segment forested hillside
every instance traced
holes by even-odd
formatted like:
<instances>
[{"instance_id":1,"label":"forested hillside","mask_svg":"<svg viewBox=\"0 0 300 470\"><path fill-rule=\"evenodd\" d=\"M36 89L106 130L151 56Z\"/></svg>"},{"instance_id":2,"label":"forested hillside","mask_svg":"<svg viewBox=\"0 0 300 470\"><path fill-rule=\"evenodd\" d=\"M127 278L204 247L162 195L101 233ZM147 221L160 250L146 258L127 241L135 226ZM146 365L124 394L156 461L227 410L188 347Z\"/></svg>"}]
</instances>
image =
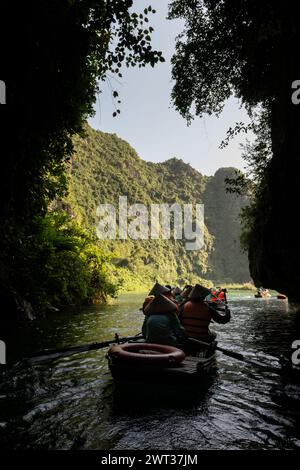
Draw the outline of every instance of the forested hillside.
<instances>
[{"instance_id":1,"label":"forested hillside","mask_svg":"<svg viewBox=\"0 0 300 470\"><path fill-rule=\"evenodd\" d=\"M246 281L250 278L248 270L246 256L241 254L239 247L239 228L238 213L244 201L238 200L236 196L226 194L224 180L232 170L219 170L215 177L206 177L181 160L174 158L158 164L143 161L129 144L115 135L93 130L87 125L85 138L75 137L75 151L69 166L69 192L66 201L69 212L75 215L83 226L89 229L97 225L96 208L101 203L110 203L118 207L119 196L128 196L128 204L143 203L148 206L152 203L205 203L205 222L209 229L205 233L205 247L199 251L186 251L185 242L180 240L128 240L101 241L101 245L112 255L111 275L122 282L126 287L133 288L150 284L157 278L165 282L174 283L194 282L200 278L212 279L216 282L225 281Z\"/></svg>"}]
</instances>

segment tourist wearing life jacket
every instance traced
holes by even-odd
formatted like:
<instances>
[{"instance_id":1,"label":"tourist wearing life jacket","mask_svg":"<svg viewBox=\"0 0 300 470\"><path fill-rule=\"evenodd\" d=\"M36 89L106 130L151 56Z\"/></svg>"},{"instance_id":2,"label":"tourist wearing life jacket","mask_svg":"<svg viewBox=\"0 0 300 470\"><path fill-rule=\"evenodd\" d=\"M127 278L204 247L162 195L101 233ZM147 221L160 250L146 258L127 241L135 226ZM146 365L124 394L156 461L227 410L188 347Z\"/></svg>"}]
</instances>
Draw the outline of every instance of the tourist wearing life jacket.
<instances>
[{"instance_id":1,"label":"tourist wearing life jacket","mask_svg":"<svg viewBox=\"0 0 300 470\"><path fill-rule=\"evenodd\" d=\"M212 288L211 290L210 288L210 293L206 296L205 300L212 302L215 302L219 300L218 297L219 292L218 292L217 288Z\"/></svg>"},{"instance_id":2,"label":"tourist wearing life jacket","mask_svg":"<svg viewBox=\"0 0 300 470\"><path fill-rule=\"evenodd\" d=\"M205 341L212 341L216 335L209 330L209 326L212 320L218 323L225 324L230 320L230 311L225 305L225 310L222 314L214 308L213 304L210 304L204 300L210 294L210 290L198 284L196 284L190 294L188 299L180 308L179 317L182 325L185 329L188 336L189 337Z\"/></svg>"},{"instance_id":3,"label":"tourist wearing life jacket","mask_svg":"<svg viewBox=\"0 0 300 470\"><path fill-rule=\"evenodd\" d=\"M188 297L191 292L193 288L193 286L191 285L186 285L182 291L181 295L182 301L183 302L185 302L188 298Z\"/></svg>"},{"instance_id":4,"label":"tourist wearing life jacket","mask_svg":"<svg viewBox=\"0 0 300 470\"><path fill-rule=\"evenodd\" d=\"M205 300L212 302L217 302L221 301L224 302L226 301L225 292L221 287L217 287L211 289L209 294L208 295Z\"/></svg>"},{"instance_id":5,"label":"tourist wearing life jacket","mask_svg":"<svg viewBox=\"0 0 300 470\"><path fill-rule=\"evenodd\" d=\"M147 306L145 309L145 317L142 329L143 335L147 342L152 343L163 344L177 347L184 342L186 335L184 329L180 324L177 313L177 308L176 304L162 294L158 294Z\"/></svg>"},{"instance_id":6,"label":"tourist wearing life jacket","mask_svg":"<svg viewBox=\"0 0 300 470\"><path fill-rule=\"evenodd\" d=\"M227 301L226 300L225 293L223 290L220 290L218 295L218 299L223 302Z\"/></svg>"}]
</instances>

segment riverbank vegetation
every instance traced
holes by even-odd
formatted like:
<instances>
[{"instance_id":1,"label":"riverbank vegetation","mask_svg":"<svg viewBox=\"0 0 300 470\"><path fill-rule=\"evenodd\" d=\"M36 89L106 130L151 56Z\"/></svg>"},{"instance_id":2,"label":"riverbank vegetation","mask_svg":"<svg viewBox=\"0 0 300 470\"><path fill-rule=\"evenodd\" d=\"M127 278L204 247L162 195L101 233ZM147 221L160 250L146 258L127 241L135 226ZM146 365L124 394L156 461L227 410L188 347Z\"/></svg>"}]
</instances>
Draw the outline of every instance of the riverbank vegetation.
<instances>
[{"instance_id":1,"label":"riverbank vegetation","mask_svg":"<svg viewBox=\"0 0 300 470\"><path fill-rule=\"evenodd\" d=\"M185 24L183 34L179 35L172 63L172 72L175 83L172 94L174 106L190 122L194 117L221 113L228 98L234 95L239 98L248 112L251 122L249 126L238 122L229 132L229 136L234 136L241 131L246 132L251 129L257 137L256 141L245 149L245 154L254 185L239 177L235 179L240 190L250 190L251 204L244 212L244 230L243 241L249 253L251 275L257 285L262 285L284 292L290 299L299 300L299 278L297 274L300 258L300 252L294 248L298 246L299 229L290 223L295 217L295 201L299 201L299 145L300 107L298 101L291 98L296 89L293 85L299 77L300 70L299 63L296 59L300 35L298 16L299 4L292 8L288 2L229 0L218 2L211 0L192 2L188 0L173 0L170 5L169 18L183 20Z\"/></svg>"},{"instance_id":2,"label":"riverbank vegetation","mask_svg":"<svg viewBox=\"0 0 300 470\"><path fill-rule=\"evenodd\" d=\"M98 222L97 211L98 204L112 204L117 210L119 205L119 196L127 196L128 204L141 203L149 207L153 204L171 203L186 204L204 204L204 219L205 223L204 244L202 250L192 251L186 250L185 240L165 240L161 238L157 240L102 240L101 244L111 255L112 263L115 267L114 278L119 279L123 288L130 290L144 286L151 286L157 277L164 283L178 284L182 285L200 283L213 285L210 279L215 279L217 283L232 282L246 282L250 280L247 255L241 251L240 241L241 227L239 216L241 210L247 203L247 197L227 193L225 179L233 176L236 171L232 168L223 168L218 170L214 176L208 178L177 157L158 164L143 161L129 144L115 135L103 133L86 126L84 139L79 136L74 138L74 152L68 167L69 192L64 201L64 206L87 229L96 228Z\"/></svg>"},{"instance_id":3,"label":"riverbank vegetation","mask_svg":"<svg viewBox=\"0 0 300 470\"><path fill-rule=\"evenodd\" d=\"M239 241L240 234L239 213L246 201L244 197L226 194L224 180L233 176L234 168L220 169L214 177L206 177L178 158L155 164L143 161L129 145L116 136L94 131L86 125L86 119L92 114L96 95L108 74L121 79L123 65L137 67L151 66L164 61L161 51L152 50L151 42L152 29L148 19L155 11L150 7L137 14L132 8L132 1L78 1L54 0L21 5L16 16L11 2L5 2L10 18L16 18L9 37L2 38L7 47L3 58L4 80L7 87L7 101L4 134L9 151L0 175L1 208L0 215L0 306L2 312L25 312L29 318L66 304L92 303L116 295L118 291L141 289L152 284L156 277L163 282L182 285L198 282L211 285L210 279L217 279L219 283L249 280L247 256L241 253ZM182 240L98 241L95 234L96 210L98 203L115 203L120 195L127 195L129 203L205 203L204 250L188 253ZM118 115L120 102L117 91L112 90L112 98L116 101Z\"/></svg>"},{"instance_id":4,"label":"riverbank vegetation","mask_svg":"<svg viewBox=\"0 0 300 470\"><path fill-rule=\"evenodd\" d=\"M121 77L121 65L142 67L164 61L162 53L153 49L151 45L152 29L148 17L156 12L150 7L137 14L132 8L132 0L116 1L80 1L54 0L50 2L37 1L18 5L17 16L12 2L4 1L3 8L9 22L13 17L13 25L8 31L0 30L1 42L6 45L2 60L2 79L6 85L8 105L0 107L4 114L3 138L2 145L7 151L0 175L0 298L1 318L24 310L28 317L32 315L32 295L43 298L45 290L41 289L41 294L34 294L35 288L39 291L39 277L47 288L54 283L58 290L58 300L63 301L89 297L98 281L94 276L93 265L102 264L104 255L95 248L92 255L87 253L79 254L74 238L81 245L81 236L70 234L69 249L58 248L57 241L62 238L61 227L45 226L49 221L47 210L52 201L62 196L66 189L65 166L73 151L72 137L81 132L86 118L91 115L99 85L107 76ZM72 269L76 265L74 274L78 274L82 266L81 286L71 279ZM109 294L111 287L104 281L101 295ZM56 261L54 254L60 249L65 256ZM41 304L43 312L46 307L41 299L34 308ZM117 98L117 93L113 91L113 98ZM102 266L99 275L104 275ZM91 281L91 290L87 285Z\"/></svg>"}]
</instances>

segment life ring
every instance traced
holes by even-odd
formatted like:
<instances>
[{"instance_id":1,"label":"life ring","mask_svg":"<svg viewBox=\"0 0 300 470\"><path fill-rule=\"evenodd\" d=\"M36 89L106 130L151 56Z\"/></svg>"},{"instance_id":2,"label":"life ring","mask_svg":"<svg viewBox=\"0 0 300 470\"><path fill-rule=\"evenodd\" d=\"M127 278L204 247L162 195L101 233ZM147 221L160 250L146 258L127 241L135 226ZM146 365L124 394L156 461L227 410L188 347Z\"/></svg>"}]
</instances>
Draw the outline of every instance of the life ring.
<instances>
[{"instance_id":1,"label":"life ring","mask_svg":"<svg viewBox=\"0 0 300 470\"><path fill-rule=\"evenodd\" d=\"M181 362L185 359L185 355L183 351L177 348L171 346L147 343L126 343L121 345L115 345L110 348L108 352L108 357L114 362L120 362L128 364L148 365L159 366L166 366L175 365Z\"/></svg>"}]
</instances>

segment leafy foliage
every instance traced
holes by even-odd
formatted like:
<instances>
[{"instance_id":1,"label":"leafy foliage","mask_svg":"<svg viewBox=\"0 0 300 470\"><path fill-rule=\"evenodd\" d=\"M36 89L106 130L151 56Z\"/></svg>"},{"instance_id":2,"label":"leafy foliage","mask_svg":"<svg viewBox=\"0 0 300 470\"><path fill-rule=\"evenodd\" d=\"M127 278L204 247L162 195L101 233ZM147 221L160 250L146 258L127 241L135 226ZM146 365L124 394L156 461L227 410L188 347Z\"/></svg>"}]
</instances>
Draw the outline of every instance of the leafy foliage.
<instances>
[{"instance_id":1,"label":"leafy foliage","mask_svg":"<svg viewBox=\"0 0 300 470\"><path fill-rule=\"evenodd\" d=\"M297 21L290 5L282 2L243 0L173 0L170 5L169 19L183 18L185 22L185 29L178 39L175 54L172 61L175 84L173 91L173 97L175 105L182 115L189 119L193 116L192 105L196 115L220 113L227 98L234 92L250 109L260 103L266 108L272 103L285 79L285 73L282 68L287 58L283 56L283 50L292 45L292 37L296 37ZM293 28L290 32L289 27Z\"/></svg>"},{"instance_id":2,"label":"leafy foliage","mask_svg":"<svg viewBox=\"0 0 300 470\"><path fill-rule=\"evenodd\" d=\"M25 262L30 247L27 242L31 237L38 238L40 234L38 221L46 213L48 205L55 198L64 196L66 190L65 165L72 153L72 136L82 131L82 126L86 118L93 113L93 105L102 80L109 74L120 76L122 66L137 66L154 65L158 62L164 60L161 53L151 48L151 32L148 16L155 12L150 7L138 15L132 8L133 0L34 0L16 5L7 0L1 3L4 21L10 24L10 28L1 28L0 33L1 44L6 44L1 59L1 79L5 81L7 92L7 105L2 110L5 114L2 144L8 148L0 177L0 294L10 291L15 299L17 286L22 290L19 279L26 280L18 271L14 273L15 282L11 278L15 249L19 252L19 260L23 257L28 270L27 277L35 279L35 273L30 270L29 259ZM39 264L41 278L45 275L43 266ZM83 298L90 295L82 290ZM70 258L75 253L69 252Z\"/></svg>"},{"instance_id":3,"label":"leafy foliage","mask_svg":"<svg viewBox=\"0 0 300 470\"><path fill-rule=\"evenodd\" d=\"M145 203L149 208L151 204L172 203L205 203L205 214L210 233L206 228L204 249L196 252L190 252L185 249L184 242L179 240L122 240L100 242L111 254L115 270L113 275L123 283L123 288L131 289L135 287L150 286L157 278L164 282L194 283L204 278L208 278L214 274L215 279L223 279L239 281L249 280L246 257L239 252L239 229L238 214L244 202L235 196L226 195L224 179L233 172L225 170L218 172L215 178L207 178L179 159L173 158L163 163L154 164L143 161L129 145L115 135L107 134L86 127L86 138L76 137L74 141L75 151L69 166L69 192L66 202L70 212L86 227L95 227L98 222L96 210L99 203L109 203L118 208L119 196L127 195L128 203ZM230 243L235 243L236 250L232 253L227 246L227 253L223 254L225 238ZM216 257L209 256L213 246L212 234L216 237L215 249ZM217 269L215 262L220 256L225 260L221 268ZM208 222L222 218L221 226ZM232 267L227 274L229 259ZM225 201L220 207L219 201Z\"/></svg>"},{"instance_id":4,"label":"leafy foliage","mask_svg":"<svg viewBox=\"0 0 300 470\"><path fill-rule=\"evenodd\" d=\"M247 146L244 153L255 181L250 183L253 201L243 215L246 226L243 237L249 248L250 272L257 285L264 285L290 294L292 298L299 300L298 288L299 278L296 274L300 260L299 251L295 254L293 249L297 244L300 232L282 223L283 213L286 221L292 220L294 216L292 208L295 200L299 200L299 154L300 142L298 129L300 124L300 108L291 102L291 85L300 74L300 67L297 58L297 45L300 39L299 14L300 8L298 3L251 0L173 0L170 5L170 18L184 18L185 29L178 39L175 55L172 60L174 85L172 96L176 108L189 121L196 115L220 113L227 98L233 94L242 100L251 116L258 109L261 116L257 126L254 119L252 124L258 138L252 147ZM241 188L240 183L248 185L249 181L235 181L236 189ZM245 130L242 123L239 128ZM235 128L229 132L235 134Z\"/></svg>"},{"instance_id":5,"label":"leafy foliage","mask_svg":"<svg viewBox=\"0 0 300 470\"><path fill-rule=\"evenodd\" d=\"M105 300L108 295L115 296L117 292L117 285L110 281L107 270L107 265L109 261L109 256L104 254L90 234L82 228L64 212L56 210L50 212L44 217L37 218L33 225L33 232L31 236L23 237L15 247L13 261L8 264L9 269L7 274L8 286L12 286L20 298L29 299L37 313L43 313L53 306L58 307L62 305L91 303L96 300Z\"/></svg>"}]
</instances>

